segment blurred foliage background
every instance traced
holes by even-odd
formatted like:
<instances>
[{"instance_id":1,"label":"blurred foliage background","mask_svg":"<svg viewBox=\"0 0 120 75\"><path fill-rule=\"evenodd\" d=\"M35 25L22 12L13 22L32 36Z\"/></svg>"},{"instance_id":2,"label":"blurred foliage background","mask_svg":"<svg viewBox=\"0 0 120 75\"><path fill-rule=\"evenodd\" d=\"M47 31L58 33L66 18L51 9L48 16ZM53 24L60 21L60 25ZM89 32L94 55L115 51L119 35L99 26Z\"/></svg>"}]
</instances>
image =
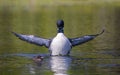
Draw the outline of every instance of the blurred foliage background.
<instances>
[{"instance_id":1,"label":"blurred foliage background","mask_svg":"<svg viewBox=\"0 0 120 75\"><path fill-rule=\"evenodd\" d=\"M120 24L119 20L120 18L120 1L118 0L51 0L4 0L0 0L0 53L28 52L32 53L37 52L46 52L47 50L46 48L42 47L40 47L28 44L19 40L14 36L11 34L11 30L12 31L25 34L32 34L43 37L48 38L53 38L56 34L57 29L56 28L56 21L59 19L63 19L65 22L65 35L70 38L75 37L91 34L95 34L100 32L103 28L106 30L104 34L95 39L95 40L81 46L79 46L72 49L76 49L80 51L96 51L96 49L119 49L120 37L119 39L120 34L119 30Z\"/></svg>"}]
</instances>

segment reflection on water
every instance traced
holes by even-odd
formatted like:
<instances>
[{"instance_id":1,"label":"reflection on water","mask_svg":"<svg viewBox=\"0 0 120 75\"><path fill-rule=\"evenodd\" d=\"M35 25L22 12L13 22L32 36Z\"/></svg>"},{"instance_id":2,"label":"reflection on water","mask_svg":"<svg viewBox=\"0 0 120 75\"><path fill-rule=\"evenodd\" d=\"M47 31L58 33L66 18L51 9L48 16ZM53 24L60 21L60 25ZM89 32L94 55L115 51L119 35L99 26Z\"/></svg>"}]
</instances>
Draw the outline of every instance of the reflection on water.
<instances>
[{"instance_id":1,"label":"reflection on water","mask_svg":"<svg viewBox=\"0 0 120 75\"><path fill-rule=\"evenodd\" d=\"M10 73L12 75L119 75L120 71L120 59L118 58L111 58L105 57L109 54L105 54L101 52L97 53L92 53L90 54L86 53L82 53L85 57L81 57L71 56L73 57L67 56L50 56L46 54L14 54L8 54L0 55L0 64L3 64L1 65L0 66L0 75L8 75ZM37 62L33 60L34 56L38 56L39 55L44 57L43 61ZM104 58L101 57L97 58L85 58L86 56L87 55L96 55L103 56ZM106 51L105 53L107 53ZM104 54L104 56L102 55Z\"/></svg>"},{"instance_id":2,"label":"reflection on water","mask_svg":"<svg viewBox=\"0 0 120 75\"><path fill-rule=\"evenodd\" d=\"M50 57L50 63L51 69L54 73L54 75L68 75L68 73L67 72L70 67L71 61L72 59L70 57L64 56L54 56Z\"/></svg>"},{"instance_id":3,"label":"reflection on water","mask_svg":"<svg viewBox=\"0 0 120 75\"><path fill-rule=\"evenodd\" d=\"M26 65L26 67L27 67L30 74L34 74L35 75L39 73L36 71L41 71L39 70L44 69L43 66L48 68L45 69L50 69L53 74L54 72L54 75L69 75L68 72L69 68L70 70L71 61L72 63L72 58L69 56L49 56L49 57L46 55L43 55L44 57L45 58L41 61L35 62L37 61L33 62L37 65L36 66L32 64ZM23 56L29 58L31 58L32 55L34 57L36 55L32 54L18 54L16 55ZM47 56L47 59L46 57Z\"/></svg>"},{"instance_id":4,"label":"reflection on water","mask_svg":"<svg viewBox=\"0 0 120 75\"><path fill-rule=\"evenodd\" d=\"M45 60L37 62L34 63L38 66L36 67L32 65L28 65L29 70L30 74L36 74L37 73L37 69L39 69L40 71L40 69L43 65L47 64L46 67L51 70L52 73L54 73L54 75L69 75L68 72L69 68L70 70L71 61L72 61L71 57L67 56L50 56L49 58L45 58L48 60L43 61ZM45 61L46 61L46 62L45 63Z\"/></svg>"}]
</instances>

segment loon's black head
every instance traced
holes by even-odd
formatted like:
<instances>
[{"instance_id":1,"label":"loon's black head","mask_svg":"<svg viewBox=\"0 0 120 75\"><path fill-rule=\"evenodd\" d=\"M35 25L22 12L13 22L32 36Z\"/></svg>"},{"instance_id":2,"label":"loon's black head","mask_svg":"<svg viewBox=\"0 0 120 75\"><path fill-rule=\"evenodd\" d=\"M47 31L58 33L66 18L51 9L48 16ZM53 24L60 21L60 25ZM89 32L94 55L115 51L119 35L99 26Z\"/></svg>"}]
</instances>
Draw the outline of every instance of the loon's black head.
<instances>
[{"instance_id":1,"label":"loon's black head","mask_svg":"<svg viewBox=\"0 0 120 75\"><path fill-rule=\"evenodd\" d=\"M64 23L64 21L62 20L58 20L57 23L58 33L63 33Z\"/></svg>"}]
</instances>

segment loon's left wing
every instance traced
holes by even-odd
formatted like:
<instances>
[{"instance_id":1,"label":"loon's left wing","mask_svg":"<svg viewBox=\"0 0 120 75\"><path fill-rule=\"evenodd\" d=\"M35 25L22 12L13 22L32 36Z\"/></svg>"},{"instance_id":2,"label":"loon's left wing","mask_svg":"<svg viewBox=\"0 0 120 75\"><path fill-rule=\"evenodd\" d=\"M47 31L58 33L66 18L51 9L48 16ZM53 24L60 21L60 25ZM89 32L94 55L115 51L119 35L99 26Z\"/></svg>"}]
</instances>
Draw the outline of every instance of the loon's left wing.
<instances>
[{"instance_id":1,"label":"loon's left wing","mask_svg":"<svg viewBox=\"0 0 120 75\"><path fill-rule=\"evenodd\" d=\"M46 39L34 36L35 35L26 35L20 34L13 32L12 32L15 36L24 41L34 44L41 46L44 46L48 48L50 44L51 39L50 41L50 39Z\"/></svg>"},{"instance_id":2,"label":"loon's left wing","mask_svg":"<svg viewBox=\"0 0 120 75\"><path fill-rule=\"evenodd\" d=\"M93 39L99 35L100 35L104 32L104 28L101 33L93 35L88 35L76 38L73 38L69 39L72 45L72 46L76 46L84 43L89 41Z\"/></svg>"}]
</instances>

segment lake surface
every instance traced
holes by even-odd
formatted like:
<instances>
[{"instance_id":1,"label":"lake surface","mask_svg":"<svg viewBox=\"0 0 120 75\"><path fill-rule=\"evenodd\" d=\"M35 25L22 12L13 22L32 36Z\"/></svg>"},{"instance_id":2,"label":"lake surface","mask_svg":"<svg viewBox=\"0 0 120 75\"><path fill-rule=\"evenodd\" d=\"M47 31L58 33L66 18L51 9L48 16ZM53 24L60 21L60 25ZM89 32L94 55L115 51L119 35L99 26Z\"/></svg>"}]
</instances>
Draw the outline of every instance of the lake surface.
<instances>
[{"instance_id":1,"label":"lake surface","mask_svg":"<svg viewBox=\"0 0 120 75\"><path fill-rule=\"evenodd\" d=\"M0 75L119 75L120 73L120 29L119 31L120 25L120 1L118 0L103 0L99 1L97 0L96 1L90 0L75 0L65 1L47 0L41 1L35 0L23 1L25 0L15 1L1 0L0 3L0 65ZM96 34L102 31L103 27L105 29L104 33L93 40L89 42L79 46L73 47L70 56L49 56L49 54L47 48L43 47L36 46L22 41L15 37L11 32L12 31L19 33L26 34L33 34L41 37L48 38L52 38L56 35L57 31L56 26L56 21L59 19L63 19L65 22L65 26L64 31L66 36L70 38L82 36L87 35ZM34 62L33 57L40 55L44 57L43 61L39 62Z\"/></svg>"}]
</instances>

